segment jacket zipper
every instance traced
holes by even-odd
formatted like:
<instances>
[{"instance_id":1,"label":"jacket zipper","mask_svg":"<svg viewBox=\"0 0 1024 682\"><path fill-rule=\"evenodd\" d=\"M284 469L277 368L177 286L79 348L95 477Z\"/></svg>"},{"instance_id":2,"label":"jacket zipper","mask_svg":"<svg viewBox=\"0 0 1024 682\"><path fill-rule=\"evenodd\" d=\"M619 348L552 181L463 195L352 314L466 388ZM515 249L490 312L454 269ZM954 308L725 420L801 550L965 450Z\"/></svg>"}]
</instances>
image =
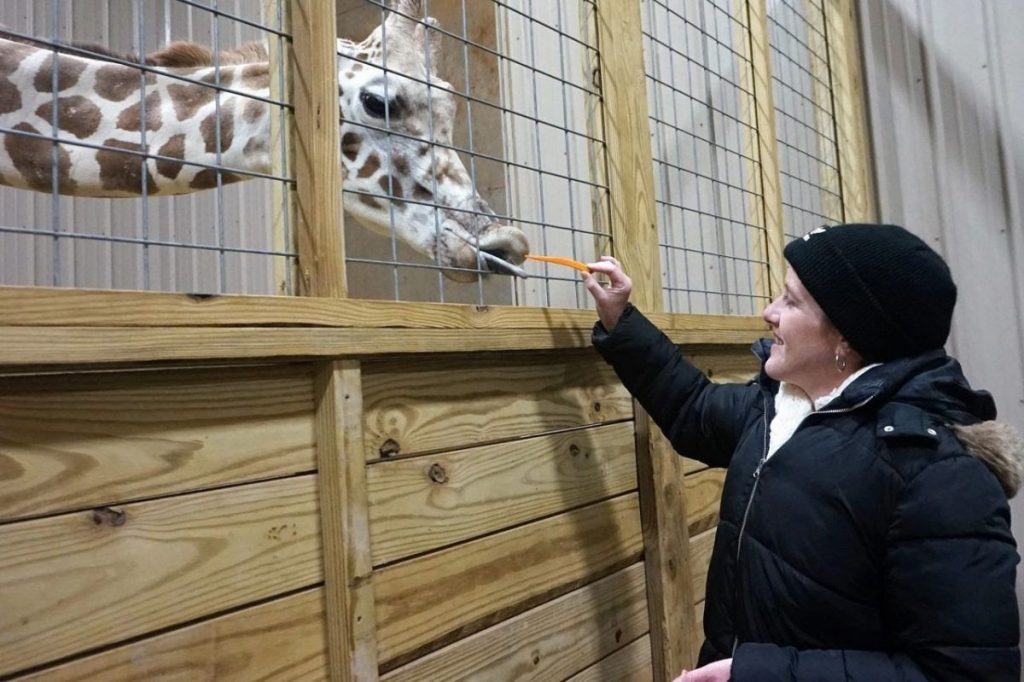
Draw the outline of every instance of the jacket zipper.
<instances>
[{"instance_id":1,"label":"jacket zipper","mask_svg":"<svg viewBox=\"0 0 1024 682\"><path fill-rule=\"evenodd\" d=\"M754 483L746 505L737 540L736 562L738 574L742 544L742 540L746 527L749 515L763 469L768 459L768 442L769 432L767 396L762 393L763 405L763 421L764 425L763 448L762 454L753 474ZM809 416L819 414L837 414L849 412L860 408L877 396L875 393L855 405L849 407L830 410L823 410L812 412ZM734 657L738 642L738 636L734 634L734 639L732 647L732 656ZM803 421L797 428L802 425Z\"/></svg>"}]
</instances>

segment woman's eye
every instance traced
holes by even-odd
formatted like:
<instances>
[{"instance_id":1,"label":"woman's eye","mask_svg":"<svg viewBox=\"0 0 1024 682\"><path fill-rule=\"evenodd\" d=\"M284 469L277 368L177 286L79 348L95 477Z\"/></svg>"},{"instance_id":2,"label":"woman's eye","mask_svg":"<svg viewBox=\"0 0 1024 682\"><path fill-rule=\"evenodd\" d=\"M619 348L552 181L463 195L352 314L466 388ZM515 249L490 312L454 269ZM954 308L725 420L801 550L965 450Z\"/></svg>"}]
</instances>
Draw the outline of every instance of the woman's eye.
<instances>
[{"instance_id":1,"label":"woman's eye","mask_svg":"<svg viewBox=\"0 0 1024 682\"><path fill-rule=\"evenodd\" d=\"M380 118L385 118L387 111L387 106L385 100L381 97L375 94L368 92L361 92L360 99L365 110L372 116Z\"/></svg>"}]
</instances>

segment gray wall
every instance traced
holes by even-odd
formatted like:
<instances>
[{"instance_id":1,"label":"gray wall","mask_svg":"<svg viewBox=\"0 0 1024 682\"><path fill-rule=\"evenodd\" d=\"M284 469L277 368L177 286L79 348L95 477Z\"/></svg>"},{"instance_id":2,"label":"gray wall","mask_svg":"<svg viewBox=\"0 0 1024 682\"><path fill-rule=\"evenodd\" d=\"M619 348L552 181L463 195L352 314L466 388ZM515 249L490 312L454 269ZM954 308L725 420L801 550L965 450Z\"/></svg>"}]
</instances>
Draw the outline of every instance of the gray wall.
<instances>
[{"instance_id":1,"label":"gray wall","mask_svg":"<svg viewBox=\"0 0 1024 682\"><path fill-rule=\"evenodd\" d=\"M881 219L902 224L931 242L948 259L960 292L949 351L960 359L971 382L994 393L1002 418L1024 433L1024 219L1022 215L1024 180L1024 41L1024 13L1018 0L959 0L953 3L915 0L858 0ZM1015 531L1020 545L1024 538L1024 494L1013 501ZM1018 570L1018 598L1024 594L1024 578Z\"/></svg>"}]
</instances>

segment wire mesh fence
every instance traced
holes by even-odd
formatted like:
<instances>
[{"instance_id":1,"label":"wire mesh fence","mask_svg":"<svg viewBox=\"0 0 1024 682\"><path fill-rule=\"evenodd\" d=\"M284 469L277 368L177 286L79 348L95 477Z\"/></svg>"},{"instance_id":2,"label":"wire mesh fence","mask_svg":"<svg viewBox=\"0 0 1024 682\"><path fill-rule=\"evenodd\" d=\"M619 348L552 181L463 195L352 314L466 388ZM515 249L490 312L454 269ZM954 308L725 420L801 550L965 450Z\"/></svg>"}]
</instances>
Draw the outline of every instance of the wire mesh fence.
<instances>
[{"instance_id":1,"label":"wire mesh fence","mask_svg":"<svg viewBox=\"0 0 1024 682\"><path fill-rule=\"evenodd\" d=\"M664 307L671 312L755 314L766 302L755 289L759 271L765 264L756 247L765 230L755 121L752 68L745 1L644 0L642 11L656 197L659 225Z\"/></svg>"},{"instance_id":2,"label":"wire mesh fence","mask_svg":"<svg viewBox=\"0 0 1024 682\"><path fill-rule=\"evenodd\" d=\"M291 142L289 0L10 0L0 6L1 40L0 181L0 284L227 293L296 294ZM595 0L337 0L339 94L347 288L357 298L587 308L591 303L574 271L523 259L528 251L589 261L611 251L608 179ZM765 202L747 0L644 0L641 7L664 303L672 313L756 314L764 304ZM792 237L843 217L822 0L779 0L767 4L785 234ZM167 48L179 39L194 43L185 56Z\"/></svg>"},{"instance_id":3,"label":"wire mesh fence","mask_svg":"<svg viewBox=\"0 0 1024 682\"><path fill-rule=\"evenodd\" d=\"M0 112L2 187L0 192L0 284L202 292L291 293L294 257L287 204L291 179L281 131L290 107L280 96L286 69L285 3L281 0L107 0L100 2L60 0L11 0L0 5L5 104ZM241 58L233 49L252 41L262 46L241 65L228 62ZM172 41L195 41L194 50L175 54L164 51ZM178 60L176 69L162 65L162 60Z\"/></svg>"},{"instance_id":4,"label":"wire mesh fence","mask_svg":"<svg viewBox=\"0 0 1024 682\"><path fill-rule=\"evenodd\" d=\"M377 23L383 25L379 52L372 43L342 44L342 62L353 52L363 70L351 80L356 87L372 88L375 75L388 84L397 108L386 107L378 121L358 110L350 113L352 139L383 132L382 165L390 169L412 167L415 210L395 210L397 172L375 189L376 171L365 170L366 156L348 158L345 187L347 216L372 220L361 204L376 201L383 214L381 236L374 236L345 221L349 292L358 297L575 307L588 305L576 273L529 261L521 264L528 280L485 274L501 267L480 259L459 260L454 253L466 244L519 265L525 250L589 260L608 250L607 186L604 177L604 147L594 32L594 9L591 1L469 0L396 4L393 19L385 19L385 5L371 0L340 0L339 32L358 36ZM428 144L419 162L405 163L410 137ZM401 233L416 232L437 249L416 249ZM430 106L409 106L414 99L429 101ZM406 201L410 192L399 190Z\"/></svg>"},{"instance_id":5,"label":"wire mesh fence","mask_svg":"<svg viewBox=\"0 0 1024 682\"><path fill-rule=\"evenodd\" d=\"M822 0L778 0L768 4L769 37L783 207L783 228L787 238L796 238L822 225L842 222L842 201L839 178L837 138Z\"/></svg>"}]
</instances>

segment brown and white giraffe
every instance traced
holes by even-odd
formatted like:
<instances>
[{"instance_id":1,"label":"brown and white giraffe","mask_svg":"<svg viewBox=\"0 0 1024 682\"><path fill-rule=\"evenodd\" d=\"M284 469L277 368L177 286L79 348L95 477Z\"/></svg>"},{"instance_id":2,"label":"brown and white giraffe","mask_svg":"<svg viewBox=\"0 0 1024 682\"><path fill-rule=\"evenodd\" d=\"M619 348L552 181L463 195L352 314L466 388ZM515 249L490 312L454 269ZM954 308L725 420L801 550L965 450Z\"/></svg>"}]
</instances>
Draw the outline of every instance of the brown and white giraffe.
<instances>
[{"instance_id":1,"label":"brown and white giraffe","mask_svg":"<svg viewBox=\"0 0 1024 682\"><path fill-rule=\"evenodd\" d=\"M213 188L218 181L213 165L243 173L221 172L220 182L229 183L248 179L244 172L271 173L270 104L252 97L269 98L270 64L262 47L245 46L214 59L206 47L179 42L145 58L157 71L144 71L113 62L58 51L46 47L0 38L0 184L43 192L98 197L183 194ZM429 24L408 18L421 16L420 0L399 0L385 22L361 42L337 40L342 170L345 209L366 227L395 236L443 267L452 279L474 279L473 269L518 274L528 249L526 236L516 227L501 223L478 193L458 154L451 147L456 106L448 85L434 74ZM218 83L234 92L217 91L200 83ZM190 83L166 74L182 75L199 83Z\"/></svg>"}]
</instances>

